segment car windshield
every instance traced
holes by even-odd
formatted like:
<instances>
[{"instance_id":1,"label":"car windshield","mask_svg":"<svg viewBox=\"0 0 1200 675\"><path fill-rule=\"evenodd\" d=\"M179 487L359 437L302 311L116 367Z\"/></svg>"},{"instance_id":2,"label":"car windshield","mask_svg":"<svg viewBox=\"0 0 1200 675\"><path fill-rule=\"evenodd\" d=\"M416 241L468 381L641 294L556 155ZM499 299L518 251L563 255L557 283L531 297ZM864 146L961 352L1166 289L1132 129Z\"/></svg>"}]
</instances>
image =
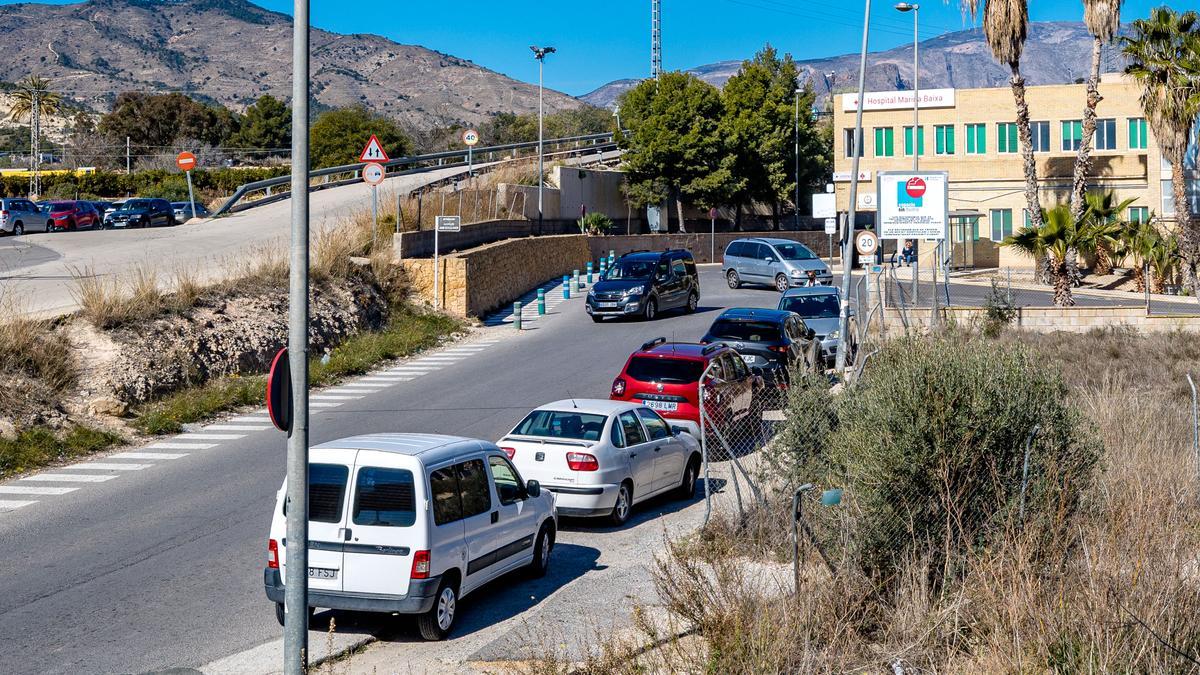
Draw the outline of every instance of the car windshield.
<instances>
[{"instance_id":1,"label":"car windshield","mask_svg":"<svg viewBox=\"0 0 1200 675\"><path fill-rule=\"evenodd\" d=\"M68 211L74 208L74 202L52 202L50 205L50 210L54 212L61 211Z\"/></svg>"},{"instance_id":2,"label":"car windshield","mask_svg":"<svg viewBox=\"0 0 1200 675\"><path fill-rule=\"evenodd\" d=\"M604 279L609 280L640 279L647 279L651 277L655 267L655 263L651 261L632 260L616 261L613 267L606 273Z\"/></svg>"},{"instance_id":3,"label":"car windshield","mask_svg":"<svg viewBox=\"0 0 1200 675\"><path fill-rule=\"evenodd\" d=\"M803 295L784 297L781 301L779 309L793 312L806 319L817 318L835 318L839 316L839 303L836 296L832 294L820 294L818 295Z\"/></svg>"},{"instance_id":4,"label":"car windshield","mask_svg":"<svg viewBox=\"0 0 1200 675\"><path fill-rule=\"evenodd\" d=\"M513 433L524 436L581 440L599 440L606 420L605 415L581 413L574 411L556 411L538 410L529 414L516 428Z\"/></svg>"},{"instance_id":5,"label":"car windshield","mask_svg":"<svg viewBox=\"0 0 1200 675\"><path fill-rule=\"evenodd\" d=\"M777 341L781 339L781 328L779 324L759 321L746 321L719 319L710 328L709 335L715 338L753 342Z\"/></svg>"},{"instance_id":6,"label":"car windshield","mask_svg":"<svg viewBox=\"0 0 1200 675\"><path fill-rule=\"evenodd\" d=\"M680 359L645 357L634 357L631 361L627 370L628 376L634 380L646 382L691 383L698 381L705 368L705 364L699 361Z\"/></svg>"},{"instance_id":7,"label":"car windshield","mask_svg":"<svg viewBox=\"0 0 1200 675\"><path fill-rule=\"evenodd\" d=\"M120 208L124 210L143 209L151 208L151 200L131 200L124 203Z\"/></svg>"},{"instance_id":8,"label":"car windshield","mask_svg":"<svg viewBox=\"0 0 1200 675\"><path fill-rule=\"evenodd\" d=\"M783 260L809 260L817 258L808 248L800 244L774 244L774 247L778 252Z\"/></svg>"}]
</instances>

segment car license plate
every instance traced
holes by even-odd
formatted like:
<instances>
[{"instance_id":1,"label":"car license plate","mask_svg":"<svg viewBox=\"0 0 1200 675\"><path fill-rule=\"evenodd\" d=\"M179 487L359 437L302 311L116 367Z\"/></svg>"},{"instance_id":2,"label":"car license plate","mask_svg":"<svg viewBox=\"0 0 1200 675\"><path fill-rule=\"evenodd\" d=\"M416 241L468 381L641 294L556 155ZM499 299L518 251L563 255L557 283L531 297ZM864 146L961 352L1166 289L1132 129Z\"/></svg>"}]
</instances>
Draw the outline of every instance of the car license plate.
<instances>
[{"instance_id":1,"label":"car license plate","mask_svg":"<svg viewBox=\"0 0 1200 675\"><path fill-rule=\"evenodd\" d=\"M742 357L743 361L747 364L753 364L757 362L758 358L757 356L749 355L743 355Z\"/></svg>"},{"instance_id":2,"label":"car license plate","mask_svg":"<svg viewBox=\"0 0 1200 675\"><path fill-rule=\"evenodd\" d=\"M647 407L653 410L660 411L673 412L678 410L678 403L675 402L659 401L650 400L645 402Z\"/></svg>"},{"instance_id":3,"label":"car license plate","mask_svg":"<svg viewBox=\"0 0 1200 675\"><path fill-rule=\"evenodd\" d=\"M606 309L620 308L621 304L617 302L598 302L598 307Z\"/></svg>"},{"instance_id":4,"label":"car license plate","mask_svg":"<svg viewBox=\"0 0 1200 675\"><path fill-rule=\"evenodd\" d=\"M312 579L336 579L338 570L325 568L314 568L310 567L308 570L308 576Z\"/></svg>"}]
</instances>

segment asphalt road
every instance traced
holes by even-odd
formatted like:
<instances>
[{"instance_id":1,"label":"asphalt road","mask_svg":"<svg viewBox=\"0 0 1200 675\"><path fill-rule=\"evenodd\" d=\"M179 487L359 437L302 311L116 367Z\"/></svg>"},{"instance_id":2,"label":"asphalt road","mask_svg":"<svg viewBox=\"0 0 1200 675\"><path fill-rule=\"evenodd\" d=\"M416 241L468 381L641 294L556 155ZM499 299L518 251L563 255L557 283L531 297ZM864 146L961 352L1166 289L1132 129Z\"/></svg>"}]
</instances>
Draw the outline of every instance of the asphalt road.
<instances>
[{"instance_id":1,"label":"asphalt road","mask_svg":"<svg viewBox=\"0 0 1200 675\"><path fill-rule=\"evenodd\" d=\"M0 632L5 638L3 670L14 673L77 672L140 672L199 666L277 639L281 633L261 586L270 511L284 472L285 438L278 432L263 429L232 440L208 440L212 447L181 449L142 449L147 452L185 454L177 459L145 458L143 471L49 470L51 481L11 481L0 486L0 501L24 499L2 491L17 485L78 489L67 494L25 497L37 502L0 513ZM698 339L722 307L775 305L778 295L770 289L728 290L715 269L703 269L701 311L691 316L669 313L653 323L623 322L592 323L576 298L517 336L510 327L483 328L473 340L497 340L477 353L445 359L435 370L410 381L391 382L377 392L314 411L311 429L313 443L361 433L396 431L446 433L496 440L533 407L564 397L604 397L628 354L644 341L660 335L682 341ZM539 615L554 605L554 622L583 620L576 607L618 607L628 591L649 585L644 565L665 532L655 517L679 511L683 504L661 501L643 513L636 527L613 531L584 524L572 524L563 532L550 576L537 582L501 581L474 602L465 602L462 639L491 644L491 658L503 657L505 641L485 632L489 626L537 607ZM366 628L403 641L412 637L390 620ZM52 476L68 473L113 477L102 482L60 482Z\"/></svg>"}]
</instances>

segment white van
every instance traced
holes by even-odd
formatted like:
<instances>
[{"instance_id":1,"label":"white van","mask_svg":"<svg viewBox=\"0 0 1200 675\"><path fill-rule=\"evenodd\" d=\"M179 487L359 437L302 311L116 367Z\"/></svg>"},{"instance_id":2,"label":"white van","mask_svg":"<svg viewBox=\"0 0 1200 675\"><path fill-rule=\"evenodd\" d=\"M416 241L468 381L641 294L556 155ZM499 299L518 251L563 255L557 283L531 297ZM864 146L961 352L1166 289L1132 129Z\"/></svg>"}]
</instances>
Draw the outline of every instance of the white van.
<instances>
[{"instance_id":1,"label":"white van","mask_svg":"<svg viewBox=\"0 0 1200 675\"><path fill-rule=\"evenodd\" d=\"M379 612L417 614L421 635L428 640L442 640L452 628L459 599L491 580L525 565L538 577L546 572L557 529L553 495L534 481L525 482L503 452L490 442L457 437L419 434L375 434L348 438L312 447L309 456L309 523L308 570L310 607ZM283 623L286 558L285 484L278 493L270 533L264 581L267 598L276 603L277 617Z\"/></svg>"}]
</instances>

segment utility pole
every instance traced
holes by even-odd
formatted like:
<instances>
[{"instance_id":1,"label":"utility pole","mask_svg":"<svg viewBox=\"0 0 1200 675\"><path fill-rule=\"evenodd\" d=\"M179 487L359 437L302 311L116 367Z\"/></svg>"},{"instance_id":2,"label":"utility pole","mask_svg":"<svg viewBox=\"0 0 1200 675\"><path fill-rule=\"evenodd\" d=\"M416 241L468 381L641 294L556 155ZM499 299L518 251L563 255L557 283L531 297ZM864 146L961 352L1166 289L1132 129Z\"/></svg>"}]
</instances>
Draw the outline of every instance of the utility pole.
<instances>
[{"instance_id":1,"label":"utility pole","mask_svg":"<svg viewBox=\"0 0 1200 675\"><path fill-rule=\"evenodd\" d=\"M131 174L131 145L130 138L131 137L127 136L126 141L126 169L127 175Z\"/></svg>"},{"instance_id":2,"label":"utility pole","mask_svg":"<svg viewBox=\"0 0 1200 675\"><path fill-rule=\"evenodd\" d=\"M918 134L919 126L919 98L920 94L919 83L919 30L918 19L920 5L911 3L901 2L894 7L901 13L912 11L914 20L913 65L913 89L914 93L912 142L913 146L913 173L919 172L919 151L920 147ZM911 286L911 293L914 303L917 299L919 292L919 257L913 261L911 268L913 276ZM936 302L936 281L935 281L933 302Z\"/></svg>"},{"instance_id":3,"label":"utility pole","mask_svg":"<svg viewBox=\"0 0 1200 675\"><path fill-rule=\"evenodd\" d=\"M652 18L651 35L652 39L651 58L651 77L657 81L660 77L662 70L661 18L661 0L652 0Z\"/></svg>"},{"instance_id":4,"label":"utility pole","mask_svg":"<svg viewBox=\"0 0 1200 675\"><path fill-rule=\"evenodd\" d=\"M871 5L871 0L865 0L863 31L859 72L856 123L852 141L852 156L851 180L847 222L842 232L841 241L841 249L843 269L842 290L842 301L839 316L839 328L843 341L836 352L835 369L844 376L847 362L846 355L848 347L849 324L848 308L852 282L852 257L851 245L856 218L856 204L858 188L858 180L863 142L862 126L865 91L866 63Z\"/></svg>"},{"instance_id":5,"label":"utility pole","mask_svg":"<svg viewBox=\"0 0 1200 675\"><path fill-rule=\"evenodd\" d=\"M544 87L544 60L547 55L557 52L554 47L546 47L530 46L539 65L539 101L538 126L538 234L543 234L543 220L544 216L543 207L544 170L544 101L543 97Z\"/></svg>"},{"instance_id":6,"label":"utility pole","mask_svg":"<svg viewBox=\"0 0 1200 675\"><path fill-rule=\"evenodd\" d=\"M284 671L288 675L302 675L307 671L308 633L307 543L308 539L308 340L309 192L308 187L309 165L309 0L294 0L293 29L291 216L288 346L293 414L292 428L288 434L286 467L287 483L286 504L285 589Z\"/></svg>"},{"instance_id":7,"label":"utility pole","mask_svg":"<svg viewBox=\"0 0 1200 675\"><path fill-rule=\"evenodd\" d=\"M800 147L799 132L799 105L802 89L798 88L795 91L795 128L794 132L795 142L795 173L794 171L795 181L794 206L795 214L794 220L796 229L799 230L800 225L799 216L800 182L799 178L800 164L799 151Z\"/></svg>"}]
</instances>

